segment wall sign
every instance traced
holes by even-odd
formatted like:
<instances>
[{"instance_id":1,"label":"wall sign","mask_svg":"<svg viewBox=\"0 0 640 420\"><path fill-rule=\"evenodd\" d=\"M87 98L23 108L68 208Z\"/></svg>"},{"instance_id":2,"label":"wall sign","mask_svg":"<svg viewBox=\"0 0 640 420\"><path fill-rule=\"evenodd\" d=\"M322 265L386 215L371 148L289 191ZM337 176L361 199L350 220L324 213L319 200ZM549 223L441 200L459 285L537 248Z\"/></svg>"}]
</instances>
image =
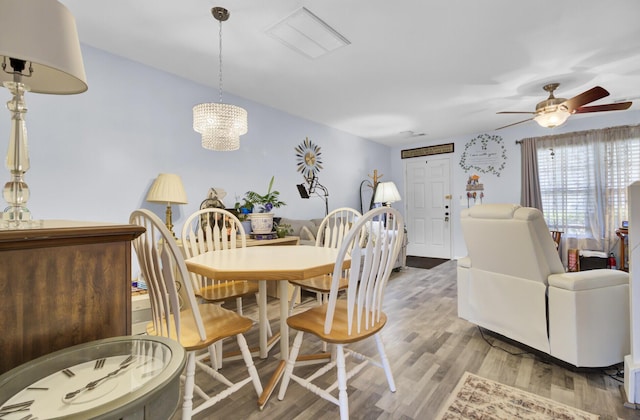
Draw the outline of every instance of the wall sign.
<instances>
[{"instance_id":1,"label":"wall sign","mask_svg":"<svg viewBox=\"0 0 640 420\"><path fill-rule=\"evenodd\" d=\"M460 159L460 166L463 170L484 173L492 173L499 177L506 164L507 155L503 140L501 136L495 135L482 134L467 143Z\"/></svg>"},{"instance_id":2,"label":"wall sign","mask_svg":"<svg viewBox=\"0 0 640 420\"><path fill-rule=\"evenodd\" d=\"M406 149L401 151L401 159L409 158L441 154L454 152L454 143L449 143L447 144L438 145L432 146L427 146L418 148L410 149Z\"/></svg>"}]
</instances>

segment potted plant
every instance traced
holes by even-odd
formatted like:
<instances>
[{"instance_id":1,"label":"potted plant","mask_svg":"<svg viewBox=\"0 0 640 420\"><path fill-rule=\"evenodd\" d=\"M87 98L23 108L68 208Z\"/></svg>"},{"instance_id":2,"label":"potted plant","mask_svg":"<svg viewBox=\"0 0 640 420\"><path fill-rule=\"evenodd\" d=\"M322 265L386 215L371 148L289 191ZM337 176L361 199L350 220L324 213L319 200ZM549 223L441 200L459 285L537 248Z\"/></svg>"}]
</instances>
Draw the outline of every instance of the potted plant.
<instances>
[{"instance_id":1,"label":"potted plant","mask_svg":"<svg viewBox=\"0 0 640 420\"><path fill-rule=\"evenodd\" d=\"M245 202L250 203L253 207L254 211L258 206L258 212L263 213L268 213L274 208L278 208L287 204L279 200L280 193L276 190L273 190L274 176L272 176L268 186L267 194L261 195L254 191L248 191L245 195Z\"/></svg>"},{"instance_id":2,"label":"potted plant","mask_svg":"<svg viewBox=\"0 0 640 420\"><path fill-rule=\"evenodd\" d=\"M284 206L286 203L280 200L279 195L280 195L279 191L273 189L274 180L274 176L271 177L266 194L262 195L254 191L248 191L245 195L245 202L252 204L253 211L249 216L251 222L252 232L260 234L261 233L270 233L273 229L273 213L271 213L272 209Z\"/></svg>"},{"instance_id":3,"label":"potted plant","mask_svg":"<svg viewBox=\"0 0 640 420\"><path fill-rule=\"evenodd\" d=\"M246 234L251 233L251 223L249 217L253 210L253 204L245 197L241 203L239 198L236 195L236 202L234 206L234 212L240 221L244 228Z\"/></svg>"},{"instance_id":4,"label":"potted plant","mask_svg":"<svg viewBox=\"0 0 640 420\"><path fill-rule=\"evenodd\" d=\"M277 225L276 230L278 238L283 238L289 234L293 232L293 230L290 224L282 223L281 223Z\"/></svg>"}]
</instances>

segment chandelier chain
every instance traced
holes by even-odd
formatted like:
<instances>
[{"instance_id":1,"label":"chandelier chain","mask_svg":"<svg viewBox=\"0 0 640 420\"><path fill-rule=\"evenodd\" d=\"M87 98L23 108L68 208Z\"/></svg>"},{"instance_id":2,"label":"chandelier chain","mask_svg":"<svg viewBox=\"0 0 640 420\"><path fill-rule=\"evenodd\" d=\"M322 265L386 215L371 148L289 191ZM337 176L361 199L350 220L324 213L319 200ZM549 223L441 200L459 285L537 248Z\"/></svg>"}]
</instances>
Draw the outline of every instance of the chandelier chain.
<instances>
[{"instance_id":1,"label":"chandelier chain","mask_svg":"<svg viewBox=\"0 0 640 420\"><path fill-rule=\"evenodd\" d=\"M193 107L193 129L201 135L201 143L203 148L218 151L232 151L240 148L240 136L246 134L248 129L247 120L247 110L237 106L223 103L223 88L222 35L222 22L230 18L227 10L221 7L215 7L210 10L214 18L219 21L219 103L214 102L199 104Z\"/></svg>"},{"instance_id":2,"label":"chandelier chain","mask_svg":"<svg viewBox=\"0 0 640 420\"><path fill-rule=\"evenodd\" d=\"M219 24L219 102L221 103L223 102L223 98L222 94L223 90L222 65L222 22L220 19Z\"/></svg>"}]
</instances>

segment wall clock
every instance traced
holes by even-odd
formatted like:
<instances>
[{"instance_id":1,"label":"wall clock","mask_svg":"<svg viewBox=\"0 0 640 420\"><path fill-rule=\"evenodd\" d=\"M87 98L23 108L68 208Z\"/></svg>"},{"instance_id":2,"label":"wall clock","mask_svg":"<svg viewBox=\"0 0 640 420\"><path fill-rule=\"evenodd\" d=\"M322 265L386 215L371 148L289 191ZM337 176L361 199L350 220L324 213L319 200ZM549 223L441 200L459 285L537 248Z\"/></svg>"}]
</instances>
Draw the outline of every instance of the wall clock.
<instances>
[{"instance_id":1,"label":"wall clock","mask_svg":"<svg viewBox=\"0 0 640 420\"><path fill-rule=\"evenodd\" d=\"M105 339L78 345L49 354L21 365L0 376L0 417L10 419L48 419L52 418L83 419L142 418L144 413L153 413L150 418L169 419L176 408L179 400L180 375L186 360L186 352L177 342L162 337L142 336L130 336Z\"/></svg>"},{"instance_id":2,"label":"wall clock","mask_svg":"<svg viewBox=\"0 0 640 420\"><path fill-rule=\"evenodd\" d=\"M295 147L297 164L297 170L307 179L314 178L322 168L321 152L321 148L308 139L308 136L302 143Z\"/></svg>"}]
</instances>

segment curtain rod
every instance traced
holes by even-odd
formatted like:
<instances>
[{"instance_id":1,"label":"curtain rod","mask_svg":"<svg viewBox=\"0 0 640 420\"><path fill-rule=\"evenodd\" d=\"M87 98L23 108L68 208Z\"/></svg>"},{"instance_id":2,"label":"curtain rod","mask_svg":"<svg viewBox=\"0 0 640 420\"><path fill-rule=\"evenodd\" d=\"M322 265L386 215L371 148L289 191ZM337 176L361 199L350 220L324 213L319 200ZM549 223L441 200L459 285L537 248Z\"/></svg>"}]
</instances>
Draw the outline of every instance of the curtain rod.
<instances>
[{"instance_id":1,"label":"curtain rod","mask_svg":"<svg viewBox=\"0 0 640 420\"><path fill-rule=\"evenodd\" d=\"M628 128L629 129L639 129L640 125L624 125L620 126L615 126L603 128L586 130L580 131L570 132L553 135L542 136L538 137L532 138L531 139L544 139L552 137L562 137L574 135L585 135L589 133L598 132L607 130L620 129ZM530 138L524 139L515 141L515 144L520 145L526 140Z\"/></svg>"}]
</instances>

